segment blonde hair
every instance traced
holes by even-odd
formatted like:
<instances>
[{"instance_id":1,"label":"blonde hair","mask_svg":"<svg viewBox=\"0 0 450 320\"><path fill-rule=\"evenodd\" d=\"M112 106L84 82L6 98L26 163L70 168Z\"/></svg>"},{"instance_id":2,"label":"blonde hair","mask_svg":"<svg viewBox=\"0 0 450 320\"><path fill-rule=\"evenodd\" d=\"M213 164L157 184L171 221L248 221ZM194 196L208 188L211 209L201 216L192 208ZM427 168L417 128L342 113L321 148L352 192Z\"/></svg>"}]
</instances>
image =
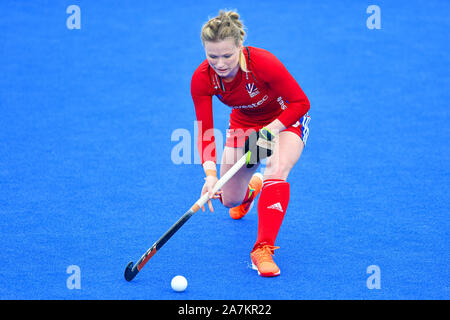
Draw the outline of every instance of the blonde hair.
<instances>
[{"instance_id":1,"label":"blonde hair","mask_svg":"<svg viewBox=\"0 0 450 320\"><path fill-rule=\"evenodd\" d=\"M244 30L244 26L240 18L239 14L235 11L228 11L220 10L219 15L211 19L203 25L201 32L201 38L203 45L208 41L215 42L224 40L228 38L233 39L237 47L243 43L246 34ZM239 62L240 67L244 72L248 72L246 60L242 50L240 51Z\"/></svg>"}]
</instances>

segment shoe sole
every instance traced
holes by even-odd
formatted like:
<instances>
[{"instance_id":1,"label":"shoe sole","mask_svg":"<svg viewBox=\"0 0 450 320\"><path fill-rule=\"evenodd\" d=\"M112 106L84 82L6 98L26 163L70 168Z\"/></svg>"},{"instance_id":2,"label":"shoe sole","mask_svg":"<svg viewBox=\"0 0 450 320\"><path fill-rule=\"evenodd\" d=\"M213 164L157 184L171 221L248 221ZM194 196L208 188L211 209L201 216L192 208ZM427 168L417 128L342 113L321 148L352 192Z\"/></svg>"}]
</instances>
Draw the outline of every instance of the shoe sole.
<instances>
[{"instance_id":1,"label":"shoe sole","mask_svg":"<svg viewBox=\"0 0 450 320\"><path fill-rule=\"evenodd\" d=\"M248 213L246 213L243 215L239 217L233 217L230 215L231 218L235 220L237 220L241 219L249 213L253 207L254 203L254 201L252 201L252 202L247 212Z\"/></svg>"},{"instance_id":2,"label":"shoe sole","mask_svg":"<svg viewBox=\"0 0 450 320\"><path fill-rule=\"evenodd\" d=\"M272 277L279 276L281 274L281 270L280 269L277 273L273 274L274 273L268 274L261 274L257 267L253 262L252 260L252 269L258 272L258 275L264 277Z\"/></svg>"}]
</instances>

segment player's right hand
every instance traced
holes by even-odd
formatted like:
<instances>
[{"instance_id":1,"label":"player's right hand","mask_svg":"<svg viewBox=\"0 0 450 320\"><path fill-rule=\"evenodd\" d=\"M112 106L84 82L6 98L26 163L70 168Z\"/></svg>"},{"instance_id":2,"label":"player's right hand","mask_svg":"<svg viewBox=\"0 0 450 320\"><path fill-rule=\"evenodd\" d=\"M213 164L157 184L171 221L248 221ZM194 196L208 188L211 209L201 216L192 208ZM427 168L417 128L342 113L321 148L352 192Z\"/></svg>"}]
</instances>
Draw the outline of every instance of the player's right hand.
<instances>
[{"instance_id":1,"label":"player's right hand","mask_svg":"<svg viewBox=\"0 0 450 320\"><path fill-rule=\"evenodd\" d=\"M209 196L210 200L207 201L208 206L210 211L214 212L211 199L215 199L219 199L223 191L219 190L216 194L212 194L213 190L214 187L218 180L217 176L209 175L205 177L205 182L202 189L201 194L202 197L205 193L209 193ZM205 208L206 207L202 206L202 211L205 212Z\"/></svg>"}]
</instances>

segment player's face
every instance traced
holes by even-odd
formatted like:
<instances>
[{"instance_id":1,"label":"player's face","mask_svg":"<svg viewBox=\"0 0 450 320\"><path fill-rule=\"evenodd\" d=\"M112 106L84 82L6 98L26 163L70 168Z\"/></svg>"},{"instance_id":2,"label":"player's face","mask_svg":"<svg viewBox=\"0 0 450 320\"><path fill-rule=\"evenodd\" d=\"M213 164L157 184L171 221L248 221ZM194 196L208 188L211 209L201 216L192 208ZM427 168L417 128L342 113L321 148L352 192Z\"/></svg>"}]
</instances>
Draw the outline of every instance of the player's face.
<instances>
[{"instance_id":1,"label":"player's face","mask_svg":"<svg viewBox=\"0 0 450 320\"><path fill-rule=\"evenodd\" d=\"M223 78L233 78L236 74L239 68L239 56L242 45L237 46L232 38L227 39L215 42L205 42L204 46L206 54L207 59L210 65L215 71L217 74Z\"/></svg>"}]
</instances>

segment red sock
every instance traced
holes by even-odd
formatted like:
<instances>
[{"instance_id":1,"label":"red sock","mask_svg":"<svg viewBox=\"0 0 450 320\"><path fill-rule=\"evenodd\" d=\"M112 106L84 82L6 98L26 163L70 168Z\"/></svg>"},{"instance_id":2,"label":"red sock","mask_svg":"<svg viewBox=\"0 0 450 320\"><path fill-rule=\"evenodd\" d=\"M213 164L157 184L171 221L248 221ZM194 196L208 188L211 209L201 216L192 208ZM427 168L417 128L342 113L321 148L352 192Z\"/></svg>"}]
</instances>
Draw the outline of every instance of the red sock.
<instances>
[{"instance_id":1,"label":"red sock","mask_svg":"<svg viewBox=\"0 0 450 320\"><path fill-rule=\"evenodd\" d=\"M266 242L268 244L273 246L284 217L289 202L290 192L289 183L280 179L266 179L264 182L258 202L258 232L256 245L262 242Z\"/></svg>"}]
</instances>

